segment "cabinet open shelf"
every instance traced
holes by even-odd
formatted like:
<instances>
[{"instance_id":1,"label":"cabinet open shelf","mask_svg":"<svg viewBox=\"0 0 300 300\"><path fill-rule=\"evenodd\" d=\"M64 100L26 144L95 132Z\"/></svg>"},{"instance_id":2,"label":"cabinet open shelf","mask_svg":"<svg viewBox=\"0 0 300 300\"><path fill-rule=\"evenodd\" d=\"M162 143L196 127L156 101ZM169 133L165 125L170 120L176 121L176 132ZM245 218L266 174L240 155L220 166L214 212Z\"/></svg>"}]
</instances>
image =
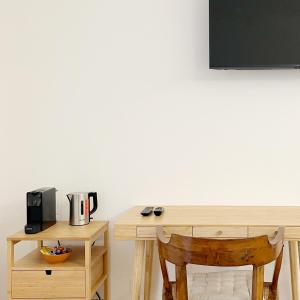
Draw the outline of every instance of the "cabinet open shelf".
<instances>
[{"instance_id":1,"label":"cabinet open shelf","mask_svg":"<svg viewBox=\"0 0 300 300\"><path fill-rule=\"evenodd\" d=\"M62 270L85 270L85 258L84 251L85 251L84 247L76 246L77 247L72 247L72 251L71 255L68 260L64 262L55 264L50 264L44 260L41 253L38 248L34 250L15 262L14 266L12 268L13 271L30 270ZM91 250L92 255L91 258L91 264L92 266L97 262L98 258L103 256L106 252L107 248L103 246L93 246Z\"/></svg>"}]
</instances>

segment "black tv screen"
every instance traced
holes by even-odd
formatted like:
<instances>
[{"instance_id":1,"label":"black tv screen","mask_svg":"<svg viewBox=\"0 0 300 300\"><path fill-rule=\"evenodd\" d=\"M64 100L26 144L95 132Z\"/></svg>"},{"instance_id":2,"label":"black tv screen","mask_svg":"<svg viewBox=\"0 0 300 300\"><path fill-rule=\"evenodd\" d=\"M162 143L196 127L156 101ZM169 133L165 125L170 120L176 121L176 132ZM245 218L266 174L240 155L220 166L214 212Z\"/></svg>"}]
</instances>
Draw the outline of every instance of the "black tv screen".
<instances>
[{"instance_id":1,"label":"black tv screen","mask_svg":"<svg viewBox=\"0 0 300 300\"><path fill-rule=\"evenodd\" d=\"M215 69L259 69L282 68L300 68L300 0L210 0L210 68Z\"/></svg>"}]
</instances>

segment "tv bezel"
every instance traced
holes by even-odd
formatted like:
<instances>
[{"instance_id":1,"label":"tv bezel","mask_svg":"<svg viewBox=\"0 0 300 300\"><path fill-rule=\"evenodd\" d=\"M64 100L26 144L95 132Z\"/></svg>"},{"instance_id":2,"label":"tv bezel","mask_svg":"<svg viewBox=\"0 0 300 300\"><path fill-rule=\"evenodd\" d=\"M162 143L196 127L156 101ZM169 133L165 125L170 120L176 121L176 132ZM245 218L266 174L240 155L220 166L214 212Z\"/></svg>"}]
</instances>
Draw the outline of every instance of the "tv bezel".
<instances>
[{"instance_id":1,"label":"tv bezel","mask_svg":"<svg viewBox=\"0 0 300 300\"><path fill-rule=\"evenodd\" d=\"M237 66L233 65L226 65L218 66L220 65L215 65L212 63L211 52L211 47L212 41L211 43L212 38L211 25L211 15L212 17L211 1L215 1L213 0L209 0L209 69L216 70L273 70L277 69L280 70L296 69L294 70L300 69L300 62L299 60L299 64L281 64L251 65L241 65ZM300 57L299 55L299 59L300 61Z\"/></svg>"}]
</instances>

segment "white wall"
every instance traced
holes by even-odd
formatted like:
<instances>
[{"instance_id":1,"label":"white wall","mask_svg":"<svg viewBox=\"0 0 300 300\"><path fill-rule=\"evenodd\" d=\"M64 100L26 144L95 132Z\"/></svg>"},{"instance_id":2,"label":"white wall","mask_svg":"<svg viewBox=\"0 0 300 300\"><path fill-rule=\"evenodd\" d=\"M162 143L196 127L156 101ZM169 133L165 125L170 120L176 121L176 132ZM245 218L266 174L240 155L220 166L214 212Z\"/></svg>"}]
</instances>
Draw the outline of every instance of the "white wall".
<instances>
[{"instance_id":1,"label":"white wall","mask_svg":"<svg viewBox=\"0 0 300 300\"><path fill-rule=\"evenodd\" d=\"M113 219L124 210L136 204L253 204L273 205L277 204L298 205L300 166L299 116L300 108L299 98L300 86L299 71L213 71L208 69L208 0L128 0L70 1L62 0L1 0L0 5L0 132L1 136L0 159L1 192L0 209L1 230L0 298L5 300L6 264L5 237L25 225L25 192L44 185L57 187L61 218L67 218L68 212L67 191L96 190L101 194L100 210L96 213L98 219ZM113 300L129 299L133 244L129 242L112 242L112 287ZM285 263L281 280L283 299L291 299L287 274L289 266Z\"/></svg>"}]
</instances>

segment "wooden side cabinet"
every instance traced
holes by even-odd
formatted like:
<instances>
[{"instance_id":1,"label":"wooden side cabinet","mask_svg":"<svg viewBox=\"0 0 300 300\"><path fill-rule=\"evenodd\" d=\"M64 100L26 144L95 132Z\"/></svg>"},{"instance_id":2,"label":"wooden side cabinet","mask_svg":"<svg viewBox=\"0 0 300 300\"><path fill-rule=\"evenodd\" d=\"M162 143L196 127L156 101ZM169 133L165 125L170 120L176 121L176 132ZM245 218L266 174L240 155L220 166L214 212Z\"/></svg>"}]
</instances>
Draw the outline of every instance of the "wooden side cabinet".
<instances>
[{"instance_id":1,"label":"wooden side cabinet","mask_svg":"<svg viewBox=\"0 0 300 300\"><path fill-rule=\"evenodd\" d=\"M104 300L109 300L109 243L108 222L94 221L86 226L71 226L66 222L58 222L54 225L46 230L36 234L28 235L21 231L7 238L8 280L8 299L11 300L45 299L50 300L58 299L79 300L91 300L101 286L102 287ZM79 246L72 246L72 253L69 259L62 263L54 264L50 264L45 261L39 251L40 247L47 241L57 241L58 239L65 245L69 241L76 241ZM20 259L15 261L15 245L20 242L29 240L33 241L37 241L37 248ZM101 239L101 246L94 245L94 241Z\"/></svg>"}]
</instances>

